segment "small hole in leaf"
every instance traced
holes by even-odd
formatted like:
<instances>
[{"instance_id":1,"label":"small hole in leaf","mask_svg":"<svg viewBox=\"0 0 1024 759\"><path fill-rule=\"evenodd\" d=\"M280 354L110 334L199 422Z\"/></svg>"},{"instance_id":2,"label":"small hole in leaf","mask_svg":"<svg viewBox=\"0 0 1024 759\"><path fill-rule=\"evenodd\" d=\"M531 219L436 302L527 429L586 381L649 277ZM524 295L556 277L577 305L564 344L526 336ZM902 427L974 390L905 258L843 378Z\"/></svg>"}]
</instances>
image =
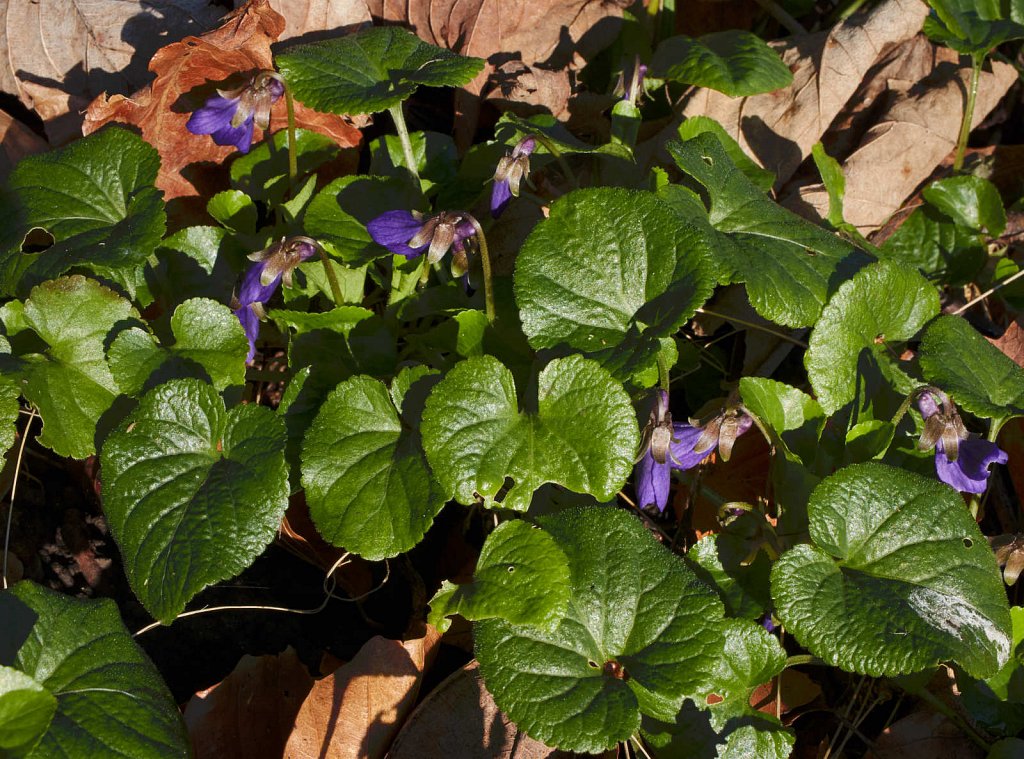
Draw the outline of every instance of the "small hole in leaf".
<instances>
[{"instance_id":1,"label":"small hole in leaf","mask_svg":"<svg viewBox=\"0 0 1024 759\"><path fill-rule=\"evenodd\" d=\"M702 155L702 160L709 166L713 166L714 164L714 160L711 156L705 155L703 157Z\"/></svg>"},{"instance_id":2,"label":"small hole in leaf","mask_svg":"<svg viewBox=\"0 0 1024 759\"><path fill-rule=\"evenodd\" d=\"M494 496L494 502L499 503L503 502L508 493L515 485L515 481L512 477L506 476L501 487Z\"/></svg>"},{"instance_id":3,"label":"small hole in leaf","mask_svg":"<svg viewBox=\"0 0 1024 759\"><path fill-rule=\"evenodd\" d=\"M47 230L37 227L29 230L22 241L21 248L21 253L37 253L45 250L49 248L55 243L55 239Z\"/></svg>"},{"instance_id":4,"label":"small hole in leaf","mask_svg":"<svg viewBox=\"0 0 1024 759\"><path fill-rule=\"evenodd\" d=\"M515 572L515 566L511 564L507 566L507 571L510 575L511 574Z\"/></svg>"},{"instance_id":5,"label":"small hole in leaf","mask_svg":"<svg viewBox=\"0 0 1024 759\"><path fill-rule=\"evenodd\" d=\"M879 345L883 344L885 341L885 335L883 334L878 334L874 339L874 344Z\"/></svg>"},{"instance_id":6,"label":"small hole in leaf","mask_svg":"<svg viewBox=\"0 0 1024 759\"><path fill-rule=\"evenodd\" d=\"M707 696L706 700L707 704L712 705L722 702L724 698L716 693L712 693Z\"/></svg>"},{"instance_id":7,"label":"small hole in leaf","mask_svg":"<svg viewBox=\"0 0 1024 759\"><path fill-rule=\"evenodd\" d=\"M599 665L595 662L591 660L587 660L589 661L587 662L588 666L594 669L598 669Z\"/></svg>"},{"instance_id":8,"label":"small hole in leaf","mask_svg":"<svg viewBox=\"0 0 1024 759\"><path fill-rule=\"evenodd\" d=\"M972 539L968 537L963 538L963 543L964 547L969 549L972 548L974 543Z\"/></svg>"}]
</instances>

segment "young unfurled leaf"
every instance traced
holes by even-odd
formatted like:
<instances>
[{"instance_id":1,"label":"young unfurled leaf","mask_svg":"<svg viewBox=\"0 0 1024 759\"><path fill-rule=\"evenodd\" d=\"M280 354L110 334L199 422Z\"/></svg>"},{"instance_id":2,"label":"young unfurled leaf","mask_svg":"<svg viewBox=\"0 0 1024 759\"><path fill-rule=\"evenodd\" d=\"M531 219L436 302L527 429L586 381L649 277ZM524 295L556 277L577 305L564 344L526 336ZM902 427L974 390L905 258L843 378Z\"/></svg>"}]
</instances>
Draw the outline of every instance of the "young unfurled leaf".
<instances>
[{"instance_id":1,"label":"young unfurled leaf","mask_svg":"<svg viewBox=\"0 0 1024 759\"><path fill-rule=\"evenodd\" d=\"M916 209L881 246L880 253L883 260L891 259L916 268L930 280L943 284L962 285L972 280L984 265L988 257L983 235L955 222L932 205L927 204Z\"/></svg>"},{"instance_id":2,"label":"young unfurled leaf","mask_svg":"<svg viewBox=\"0 0 1024 759\"><path fill-rule=\"evenodd\" d=\"M776 52L755 34L746 31L730 30L694 38L681 35L664 40L655 52L650 67L650 75L655 78L671 80L716 90L733 97L744 97L768 92L788 86L793 80L792 74Z\"/></svg>"},{"instance_id":3,"label":"young unfurled leaf","mask_svg":"<svg viewBox=\"0 0 1024 759\"><path fill-rule=\"evenodd\" d=\"M234 576L251 564L273 539L288 502L288 473L284 457L286 435L283 421L268 409L253 404L228 409L213 387L193 378L167 382L146 394L123 426L108 437L101 452L104 513L123 556L130 585L146 609L162 622L170 622L193 596L208 585Z\"/></svg>"},{"instance_id":4,"label":"young unfurled leaf","mask_svg":"<svg viewBox=\"0 0 1024 759\"><path fill-rule=\"evenodd\" d=\"M141 270L164 234L166 217L162 193L153 187L161 162L156 150L134 133L119 127L110 127L57 150L27 158L12 172L9 182L23 211L20 236L36 226L51 234L55 244L33 258L26 277L34 284L57 276L71 269L86 269L121 284L133 295ZM27 288L14 281L5 281L0 284L0 291L8 295ZM19 236L17 249L2 251L4 256L21 256Z\"/></svg>"},{"instance_id":5,"label":"young unfurled leaf","mask_svg":"<svg viewBox=\"0 0 1024 759\"><path fill-rule=\"evenodd\" d=\"M1024 370L980 334L964 318L948 315L939 318L929 325L922 340L920 360L922 371L926 379L949 393L960 406L981 417L1001 420L1024 413Z\"/></svg>"},{"instance_id":6,"label":"young unfurled leaf","mask_svg":"<svg viewBox=\"0 0 1024 759\"><path fill-rule=\"evenodd\" d=\"M317 110L341 114L371 114L386 110L409 97L420 85L432 87L457 87L469 83L485 65L482 59L462 56L423 41L407 29L389 26L372 28L343 37L292 47L277 57L276 62L297 99Z\"/></svg>"},{"instance_id":7,"label":"young unfurled leaf","mask_svg":"<svg viewBox=\"0 0 1024 759\"><path fill-rule=\"evenodd\" d=\"M824 310L811 335L805 361L809 378L822 408L830 414L855 399L861 368L862 353L867 353L897 390L904 394L910 390L912 383L899 366L890 343L911 339L939 310L938 296L934 288L917 272L892 262L880 262L864 269L842 285Z\"/></svg>"},{"instance_id":8,"label":"young unfurled leaf","mask_svg":"<svg viewBox=\"0 0 1024 759\"><path fill-rule=\"evenodd\" d=\"M863 259L850 244L781 207L768 197L736 166L713 134L703 133L684 143L669 142L666 147L678 165L707 189L711 205L707 220L717 233L710 244L720 268L720 283L744 282L753 307L761 316L778 323L795 327L814 324L832 291L840 269L853 270Z\"/></svg>"},{"instance_id":9,"label":"young unfurled leaf","mask_svg":"<svg viewBox=\"0 0 1024 759\"><path fill-rule=\"evenodd\" d=\"M456 365L430 394L423 417L422 436L429 463L446 495L468 505L482 498L486 506L526 511L534 491L547 481L557 483L577 492L588 493L603 501L611 498L622 486L631 472L639 439L635 413L624 388L595 362L576 355L551 361L536 380L536 398L524 398L520 404L512 373L491 355L468 359Z\"/></svg>"},{"instance_id":10,"label":"young unfurled leaf","mask_svg":"<svg viewBox=\"0 0 1024 759\"><path fill-rule=\"evenodd\" d=\"M56 757L125 756L141 759L167 759L191 756L188 737L176 704L152 663L126 630L113 600L77 599L26 581L0 594L0 650L14 653L10 666L42 687L56 707L39 741L23 755L5 743L4 717L0 716L0 755L27 759L52 759ZM28 638L15 638L15 618L26 613L32 621ZM4 712L4 696L0 695L0 715Z\"/></svg>"},{"instance_id":11,"label":"young unfurled leaf","mask_svg":"<svg viewBox=\"0 0 1024 759\"><path fill-rule=\"evenodd\" d=\"M568 564L565 554L549 534L523 521L502 522L489 536L482 547L471 583L459 585L446 581L431 601L428 622L443 632L451 625L447 617L456 613L473 622L494 617L516 624L546 627L564 616L570 593Z\"/></svg>"},{"instance_id":12,"label":"young unfurled leaf","mask_svg":"<svg viewBox=\"0 0 1024 759\"><path fill-rule=\"evenodd\" d=\"M383 383L368 376L355 376L343 382L326 398L305 437L302 454L302 479L314 524L326 540L368 559L379 560L409 550L420 541L446 500L428 467L420 444L418 428L423 396L411 399L407 392L394 400Z\"/></svg>"},{"instance_id":13,"label":"young unfurled leaf","mask_svg":"<svg viewBox=\"0 0 1024 759\"><path fill-rule=\"evenodd\" d=\"M938 180L923 189L922 194L927 201L956 222L976 232L985 232L991 237L1000 237L1006 226L1006 216L998 190L991 182L979 177L967 175Z\"/></svg>"},{"instance_id":14,"label":"young unfurled leaf","mask_svg":"<svg viewBox=\"0 0 1024 759\"><path fill-rule=\"evenodd\" d=\"M873 462L844 468L821 483L812 494L809 509L811 545L796 546L781 557L772 571L772 591L777 615L802 645L831 665L873 676L887 676L916 672L952 659L978 678L998 671L1010 655L1010 614L996 561L976 523L955 491L929 478Z\"/></svg>"},{"instance_id":15,"label":"young unfurled leaf","mask_svg":"<svg viewBox=\"0 0 1024 759\"><path fill-rule=\"evenodd\" d=\"M558 748L580 752L599 752L627 739L639 728L641 713L667 722L674 719L686 696L707 688L722 646L722 606L713 592L652 536L635 517L615 508L583 507L538 520L568 557L570 576L570 600L564 617L551 629L512 624L498 618L474 625L475 651L486 686L503 712L530 736Z\"/></svg>"}]
</instances>

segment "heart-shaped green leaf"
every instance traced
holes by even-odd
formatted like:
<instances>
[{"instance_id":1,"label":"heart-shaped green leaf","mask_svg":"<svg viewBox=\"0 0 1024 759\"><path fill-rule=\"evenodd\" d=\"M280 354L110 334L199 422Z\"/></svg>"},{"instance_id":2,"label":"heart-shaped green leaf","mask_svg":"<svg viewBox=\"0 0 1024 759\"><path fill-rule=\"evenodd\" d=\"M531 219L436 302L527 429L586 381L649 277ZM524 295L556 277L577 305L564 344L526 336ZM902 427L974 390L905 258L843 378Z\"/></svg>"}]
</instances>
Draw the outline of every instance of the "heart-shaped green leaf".
<instances>
[{"instance_id":1,"label":"heart-shaped green leaf","mask_svg":"<svg viewBox=\"0 0 1024 759\"><path fill-rule=\"evenodd\" d=\"M874 676L906 675L952 659L979 678L996 672L1010 657L1011 623L1008 605L993 553L957 493L941 483L920 475L873 462L846 467L820 483L811 496L809 510L811 545L800 545L783 554L772 571L772 589L777 615L802 645L833 666Z\"/></svg>"},{"instance_id":2,"label":"heart-shaped green leaf","mask_svg":"<svg viewBox=\"0 0 1024 759\"><path fill-rule=\"evenodd\" d=\"M0 665L0 752L5 758L16 759L26 756L39 741L49 726L57 707L57 699L40 684L21 671Z\"/></svg>"},{"instance_id":3,"label":"heart-shaped green leaf","mask_svg":"<svg viewBox=\"0 0 1024 759\"><path fill-rule=\"evenodd\" d=\"M27 639L11 639L15 626L0 625L0 649L17 651L10 665L43 687L56 701L56 709L40 741L25 755L27 759L47 759L87 757L131 757L135 759L166 759L191 756L189 740L177 706L153 665L126 630L113 600L85 600L59 594L27 581L0 595L0 619L13 619L12 613L30 614L35 620Z\"/></svg>"},{"instance_id":4,"label":"heart-shaped green leaf","mask_svg":"<svg viewBox=\"0 0 1024 759\"><path fill-rule=\"evenodd\" d=\"M107 355L111 372L123 392L136 396L156 372L158 384L169 379L191 376L207 377L219 391L233 385L242 385L245 380L245 360L248 349L248 342L238 319L226 306L207 299L195 298L182 303L174 312L170 324L175 340L173 346L159 347L154 336L145 330L135 327L119 332L109 348Z\"/></svg>"},{"instance_id":5,"label":"heart-shaped green leaf","mask_svg":"<svg viewBox=\"0 0 1024 759\"><path fill-rule=\"evenodd\" d=\"M792 73L775 51L756 35L747 31L729 30L694 38L683 35L664 40L654 53L649 72L652 77L671 80L716 90L733 97L744 97L772 91L790 85L793 80Z\"/></svg>"},{"instance_id":6,"label":"heart-shaped green leaf","mask_svg":"<svg viewBox=\"0 0 1024 759\"><path fill-rule=\"evenodd\" d=\"M355 376L343 382L326 398L306 436L302 453L302 483L306 491L311 516L323 538L372 561L394 556L417 545L447 499L432 476L420 445L418 428L423 399L404 395L395 403L384 384L367 376Z\"/></svg>"},{"instance_id":7,"label":"heart-shaped green leaf","mask_svg":"<svg viewBox=\"0 0 1024 759\"><path fill-rule=\"evenodd\" d=\"M730 159L740 171L750 179L752 183L766 193L772 189L776 178L773 172L763 168L745 153L743 149L719 122L708 116L698 115L687 117L678 128L678 136L684 142L704 133L709 132L715 135ZM702 202L700 206L702 215L705 215Z\"/></svg>"},{"instance_id":8,"label":"heart-shaped green leaf","mask_svg":"<svg viewBox=\"0 0 1024 759\"><path fill-rule=\"evenodd\" d=\"M1024 37L1024 25L1003 18L999 7L989 2L959 2L955 0L929 0L929 5L936 11L936 15L925 19L923 30L932 40L945 45L963 54L984 57L994 48L1004 42Z\"/></svg>"},{"instance_id":9,"label":"heart-shaped green leaf","mask_svg":"<svg viewBox=\"0 0 1024 759\"><path fill-rule=\"evenodd\" d=\"M1006 226L1006 216L998 190L991 182L980 177L966 175L948 178L934 182L923 190L922 194L927 201L955 221L977 232L985 232L992 237L1000 237Z\"/></svg>"},{"instance_id":10,"label":"heart-shaped green leaf","mask_svg":"<svg viewBox=\"0 0 1024 759\"><path fill-rule=\"evenodd\" d=\"M720 267L719 277L722 283L744 282L752 305L759 314L772 321L792 327L808 326L814 323L834 286L832 282L841 266L850 270L861 261L852 246L823 229L781 207L764 194L729 158L723 147L712 133L703 133L684 143L670 142L665 147L680 167L705 187L710 198L709 223L719 233L712 241L712 248Z\"/></svg>"},{"instance_id":11,"label":"heart-shaped green leaf","mask_svg":"<svg viewBox=\"0 0 1024 759\"><path fill-rule=\"evenodd\" d=\"M160 165L158 151L134 133L118 126L111 126L62 148L23 159L11 174L9 184L24 208L22 235L34 226L44 229L54 238L55 244L37 256L28 269L33 284L53 278L73 268L83 268L118 282L133 294L138 275L164 235L166 218L162 193L153 187ZM3 282L3 291L12 295L16 282ZM12 255L22 255L18 249Z\"/></svg>"},{"instance_id":12,"label":"heart-shaped green leaf","mask_svg":"<svg viewBox=\"0 0 1024 759\"><path fill-rule=\"evenodd\" d=\"M920 350L920 363L925 378L950 394L959 405L980 417L998 419L1024 414L1024 370L976 331L967 321L957 316L947 315L936 319L925 331Z\"/></svg>"},{"instance_id":13,"label":"heart-shaped green leaf","mask_svg":"<svg viewBox=\"0 0 1024 759\"><path fill-rule=\"evenodd\" d=\"M550 362L538 376L536 398L525 398L521 412L513 376L499 361L489 356L468 359L456 365L433 390L427 402L422 425L423 444L431 467L446 495L468 505L482 498L485 506L527 511L533 492L547 481L607 501L622 487L632 468L639 439L635 413L625 390L596 362L575 355ZM506 489L504 499L495 497ZM513 480L507 489L506 478Z\"/></svg>"},{"instance_id":14,"label":"heart-shaped green leaf","mask_svg":"<svg viewBox=\"0 0 1024 759\"><path fill-rule=\"evenodd\" d=\"M104 342L117 323L138 315L130 303L109 289L78 275L43 283L33 289L24 307L25 322L48 346L46 353L25 355L27 381L23 388L24 396L39 409L44 425L39 441L60 455L83 459L94 453L98 422L113 403L119 389L108 367L104 353Z\"/></svg>"},{"instance_id":15,"label":"heart-shaped green leaf","mask_svg":"<svg viewBox=\"0 0 1024 759\"><path fill-rule=\"evenodd\" d=\"M600 752L628 739L639 728L641 712L667 722L674 719L686 695L706 687L721 648L722 603L680 560L659 544L635 517L615 508L583 507L538 520L567 555L570 572L570 601L564 618L551 630L490 619L474 625L475 650L486 686L502 711L530 736L558 748L580 752Z\"/></svg>"},{"instance_id":16,"label":"heart-shaped green leaf","mask_svg":"<svg viewBox=\"0 0 1024 759\"><path fill-rule=\"evenodd\" d=\"M418 86L436 87L465 85L480 72L484 64L482 59L463 56L425 42L406 29L390 26L373 28L343 37L292 47L274 59L297 99L316 110L341 114L371 114L386 110L412 95Z\"/></svg>"},{"instance_id":17,"label":"heart-shaped green leaf","mask_svg":"<svg viewBox=\"0 0 1024 759\"><path fill-rule=\"evenodd\" d=\"M471 583L460 585L445 581L430 603L428 622L443 632L451 625L448 616L459 614L466 619L474 621L497 617L515 624L548 627L565 615L570 593L568 562L565 554L549 534L523 521L517 520L500 524L488 537L481 550Z\"/></svg>"},{"instance_id":18,"label":"heart-shaped green leaf","mask_svg":"<svg viewBox=\"0 0 1024 759\"><path fill-rule=\"evenodd\" d=\"M865 268L842 285L823 311L811 335L805 361L809 378L821 407L830 415L856 398L861 353L866 353L878 366L889 381L902 393L909 392L913 383L899 367L891 344L912 338L939 310L938 296L934 288L917 272L892 262L883 261Z\"/></svg>"},{"instance_id":19,"label":"heart-shaped green leaf","mask_svg":"<svg viewBox=\"0 0 1024 759\"><path fill-rule=\"evenodd\" d=\"M657 339L671 335L709 298L715 284L707 235L682 221L675 212L652 193L616 188L577 190L552 204L549 218L540 222L529 235L516 261L515 291L525 334L536 349L565 344L596 356L621 379L626 379L647 360L653 360L661 346Z\"/></svg>"},{"instance_id":20,"label":"heart-shaped green leaf","mask_svg":"<svg viewBox=\"0 0 1024 759\"><path fill-rule=\"evenodd\" d=\"M931 280L952 285L961 285L971 281L988 260L987 252L982 235L954 222L930 204L916 209L882 245L881 254L882 259L894 259L907 265L915 267Z\"/></svg>"},{"instance_id":21,"label":"heart-shaped green leaf","mask_svg":"<svg viewBox=\"0 0 1024 759\"><path fill-rule=\"evenodd\" d=\"M283 421L267 408L248 404L227 410L213 387L193 378L170 381L146 394L124 425L108 437L101 452L104 513L123 556L129 583L147 610L162 622L170 622L193 596L208 585L234 576L252 563L274 537L288 503L288 473L284 458L285 430Z\"/></svg>"}]
</instances>

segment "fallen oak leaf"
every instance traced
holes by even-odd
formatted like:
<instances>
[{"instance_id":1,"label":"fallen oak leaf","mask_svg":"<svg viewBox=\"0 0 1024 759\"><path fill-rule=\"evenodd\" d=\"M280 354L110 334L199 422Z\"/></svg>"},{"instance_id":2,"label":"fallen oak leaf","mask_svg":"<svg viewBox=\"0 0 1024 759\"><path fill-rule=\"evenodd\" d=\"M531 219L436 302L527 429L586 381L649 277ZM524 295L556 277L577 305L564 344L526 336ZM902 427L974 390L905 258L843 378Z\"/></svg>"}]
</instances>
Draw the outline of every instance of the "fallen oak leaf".
<instances>
[{"instance_id":1,"label":"fallen oak leaf","mask_svg":"<svg viewBox=\"0 0 1024 759\"><path fill-rule=\"evenodd\" d=\"M145 139L156 147L161 156L161 168L156 184L168 200L196 196L208 197L221 188L209 172L202 171L203 164L222 164L234 151L233 147L218 146L209 137L193 135L185 128L189 117L222 82L237 83L237 74L272 69L271 45L284 31L284 18L270 7L269 0L251 0L245 6L226 17L222 26L200 37L190 37L160 49L150 63L150 69L157 77L151 85L131 98L101 95L89 106L83 131L88 134L113 121L138 126ZM343 148L357 147L361 140L362 134L341 116L319 113L296 102L296 122L299 127L326 134ZM270 132L286 127L286 107L283 97L272 108Z\"/></svg>"},{"instance_id":2,"label":"fallen oak leaf","mask_svg":"<svg viewBox=\"0 0 1024 759\"><path fill-rule=\"evenodd\" d=\"M0 111L0 145L2 149L0 153L0 178L5 178L19 161L26 156L45 151L50 147L46 141L18 120L14 118L4 111Z\"/></svg>"},{"instance_id":3,"label":"fallen oak leaf","mask_svg":"<svg viewBox=\"0 0 1024 759\"><path fill-rule=\"evenodd\" d=\"M300 37L302 42L308 42L355 31L360 27L372 23L372 18L364 0L347 0L343 3L332 0L270 0L271 7L285 18L285 29L279 40L290 40ZM235 0L235 9L244 5L247 0Z\"/></svg>"},{"instance_id":4,"label":"fallen oak leaf","mask_svg":"<svg viewBox=\"0 0 1024 759\"><path fill-rule=\"evenodd\" d=\"M60 144L79 134L81 121L80 111L102 90L132 92L143 86L151 78L144 65L161 45L209 29L223 12L204 0L99 0L86 3L57 0L10 0L1 7L5 34L0 36L0 90L17 96L23 105L40 115L52 144Z\"/></svg>"}]
</instances>

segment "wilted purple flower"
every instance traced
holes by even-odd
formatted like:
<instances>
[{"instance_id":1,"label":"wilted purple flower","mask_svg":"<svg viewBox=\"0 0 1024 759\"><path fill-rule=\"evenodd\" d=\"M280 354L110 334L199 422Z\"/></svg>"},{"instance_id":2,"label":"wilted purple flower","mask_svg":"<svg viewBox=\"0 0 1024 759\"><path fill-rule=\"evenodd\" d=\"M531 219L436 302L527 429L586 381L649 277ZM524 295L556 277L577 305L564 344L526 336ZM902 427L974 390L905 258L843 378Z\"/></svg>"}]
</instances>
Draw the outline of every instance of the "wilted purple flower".
<instances>
[{"instance_id":1,"label":"wilted purple flower","mask_svg":"<svg viewBox=\"0 0 1024 759\"><path fill-rule=\"evenodd\" d=\"M750 417L739 409L727 408L703 425L692 419L687 423L673 423L668 407L668 393L659 389L656 404L646 428L641 446L643 453L636 467L635 484L638 503L641 507L654 504L661 513L667 505L671 479L671 469L686 470L697 466L717 448L724 461L728 461L736 438L746 432L754 422Z\"/></svg>"},{"instance_id":2,"label":"wilted purple flower","mask_svg":"<svg viewBox=\"0 0 1024 759\"><path fill-rule=\"evenodd\" d=\"M253 76L247 84L232 90L218 90L218 94L210 97L202 107L194 111L186 125L189 131L198 135L211 135L216 145L235 146L242 154L250 150L255 124L265 131L269 126L271 106L284 94L284 85L277 73L263 71Z\"/></svg>"},{"instance_id":3,"label":"wilted purple flower","mask_svg":"<svg viewBox=\"0 0 1024 759\"><path fill-rule=\"evenodd\" d=\"M949 396L935 388L929 388L918 397L917 402L925 423L917 449L924 451L935 448L935 465L938 478L958 491L979 495L985 492L990 471L989 466L994 463L1006 464L1009 456L993 442L968 434Z\"/></svg>"},{"instance_id":4,"label":"wilted purple flower","mask_svg":"<svg viewBox=\"0 0 1024 759\"><path fill-rule=\"evenodd\" d=\"M427 252L427 261L432 264L440 260L449 249L460 244L475 233L475 227L464 213L444 211L428 217L416 211L392 210L372 219L367 225L367 229L373 240L393 253L411 259Z\"/></svg>"},{"instance_id":5,"label":"wilted purple flower","mask_svg":"<svg viewBox=\"0 0 1024 759\"><path fill-rule=\"evenodd\" d=\"M319 247L315 241L307 237L294 237L280 241L247 257L255 263L246 271L239 289L235 311L250 344L246 362L251 362L255 354L255 341L259 331L259 322L265 317L264 305L272 296L282 281L289 287L292 282L292 274L296 266L317 254Z\"/></svg>"},{"instance_id":6,"label":"wilted purple flower","mask_svg":"<svg viewBox=\"0 0 1024 759\"><path fill-rule=\"evenodd\" d=\"M634 68L630 83L625 87L623 99L635 104L642 92L643 81L648 69L647 65L641 64L637 64Z\"/></svg>"},{"instance_id":7,"label":"wilted purple flower","mask_svg":"<svg viewBox=\"0 0 1024 759\"><path fill-rule=\"evenodd\" d=\"M496 218L503 212L513 196L518 197L521 180L529 176L530 168L529 157L536 148L536 138L528 136L518 142L511 152L501 158L495 171L490 208L492 216Z\"/></svg>"}]
</instances>

